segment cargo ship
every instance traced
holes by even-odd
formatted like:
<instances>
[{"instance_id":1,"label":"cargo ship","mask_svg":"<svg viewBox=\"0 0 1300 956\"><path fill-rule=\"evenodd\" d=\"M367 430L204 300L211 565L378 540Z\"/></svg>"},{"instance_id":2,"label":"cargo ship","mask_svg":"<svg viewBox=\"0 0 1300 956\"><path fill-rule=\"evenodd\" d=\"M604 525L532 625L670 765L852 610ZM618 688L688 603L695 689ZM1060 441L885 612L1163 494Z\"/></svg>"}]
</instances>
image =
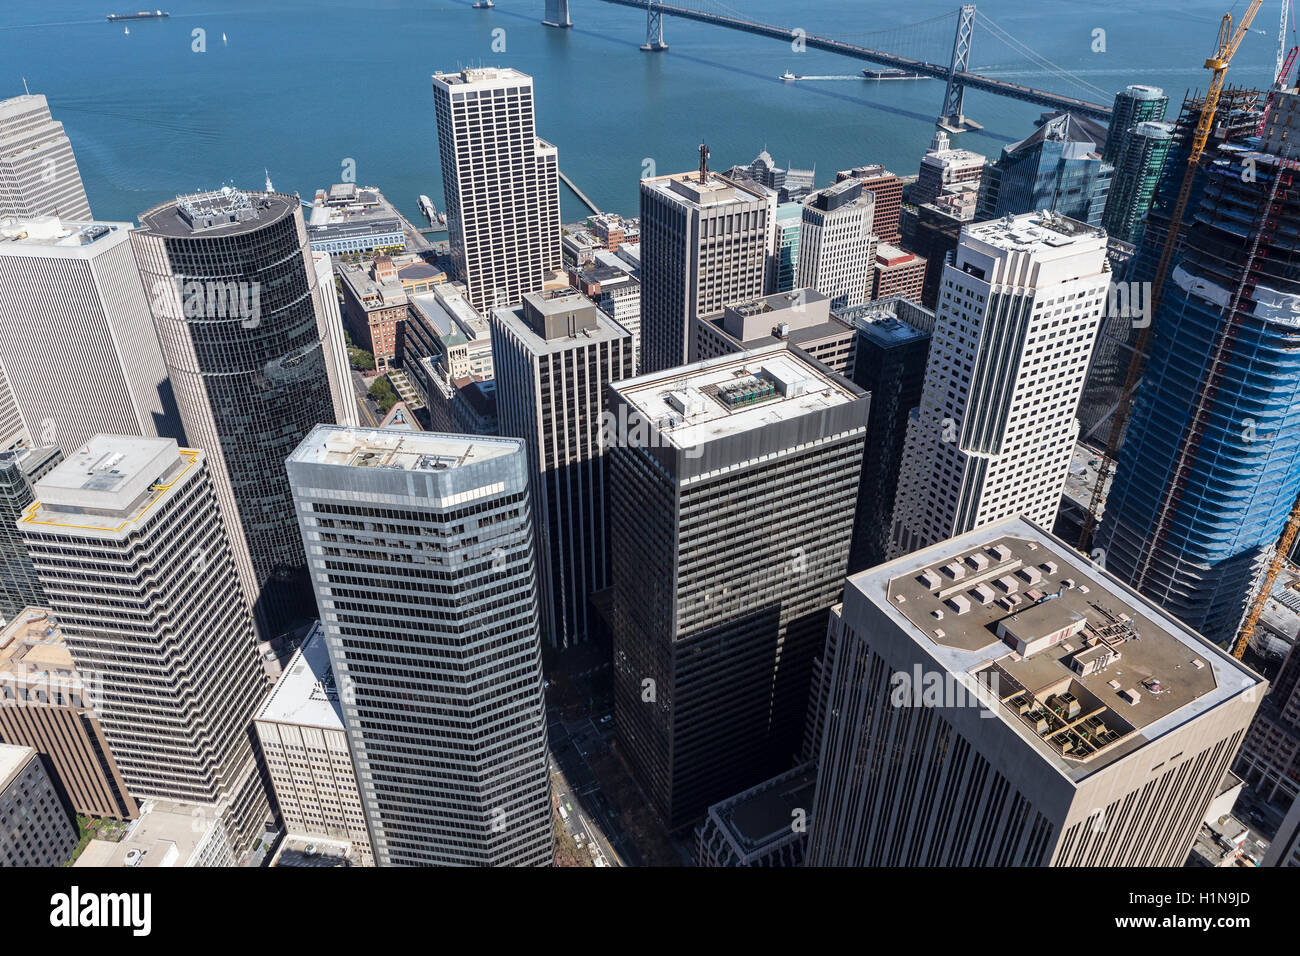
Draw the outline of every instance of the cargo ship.
<instances>
[{"instance_id":1,"label":"cargo ship","mask_svg":"<svg viewBox=\"0 0 1300 956\"><path fill-rule=\"evenodd\" d=\"M896 69L862 69L862 73L867 79L882 80L901 80L924 79L930 78L928 74L908 70Z\"/></svg>"},{"instance_id":2,"label":"cargo ship","mask_svg":"<svg viewBox=\"0 0 1300 956\"><path fill-rule=\"evenodd\" d=\"M158 10L153 11L142 11L132 14L107 14L107 20L111 22L165 18L169 18L169 12Z\"/></svg>"}]
</instances>

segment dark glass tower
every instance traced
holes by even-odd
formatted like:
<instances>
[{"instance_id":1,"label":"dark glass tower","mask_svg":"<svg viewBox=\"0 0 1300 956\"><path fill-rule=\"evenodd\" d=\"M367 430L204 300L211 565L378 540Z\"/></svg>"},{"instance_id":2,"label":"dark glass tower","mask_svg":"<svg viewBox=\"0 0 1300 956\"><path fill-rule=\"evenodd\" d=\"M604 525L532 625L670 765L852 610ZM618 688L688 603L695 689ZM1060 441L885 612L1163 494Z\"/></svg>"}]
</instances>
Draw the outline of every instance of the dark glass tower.
<instances>
[{"instance_id":1,"label":"dark glass tower","mask_svg":"<svg viewBox=\"0 0 1300 956\"><path fill-rule=\"evenodd\" d=\"M45 606L45 595L25 544L16 527L16 521L35 499L32 483L63 459L58 447L33 450L20 449L0 452L0 618L10 620L28 606Z\"/></svg>"},{"instance_id":2,"label":"dark glass tower","mask_svg":"<svg viewBox=\"0 0 1300 956\"><path fill-rule=\"evenodd\" d=\"M317 422L336 423L325 351L337 347L329 335L298 198L276 193L251 193L227 189L182 197L145 211L132 238L187 436L207 453L241 576L252 598L259 627L266 638L282 632L298 619L314 616L315 608L284 462Z\"/></svg>"}]
</instances>

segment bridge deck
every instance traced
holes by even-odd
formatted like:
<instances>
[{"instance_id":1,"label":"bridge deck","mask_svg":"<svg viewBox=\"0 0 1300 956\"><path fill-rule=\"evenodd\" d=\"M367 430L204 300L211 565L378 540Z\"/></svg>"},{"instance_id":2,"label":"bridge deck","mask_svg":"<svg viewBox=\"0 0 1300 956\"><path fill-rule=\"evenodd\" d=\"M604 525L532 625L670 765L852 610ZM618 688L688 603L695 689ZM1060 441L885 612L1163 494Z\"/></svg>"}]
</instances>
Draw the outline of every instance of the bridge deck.
<instances>
[{"instance_id":1,"label":"bridge deck","mask_svg":"<svg viewBox=\"0 0 1300 956\"><path fill-rule=\"evenodd\" d=\"M1108 122L1113 111L1110 106L964 71L957 71L956 76L966 87L1062 110ZM807 34L801 37L806 46L896 68L914 71L945 80L949 78L950 66L906 57L823 37ZM802 36L793 30L732 17L706 13L675 5L655 3L656 8L668 15L729 28L791 42ZM601 0L605 2L645 10L645 0Z\"/></svg>"}]
</instances>

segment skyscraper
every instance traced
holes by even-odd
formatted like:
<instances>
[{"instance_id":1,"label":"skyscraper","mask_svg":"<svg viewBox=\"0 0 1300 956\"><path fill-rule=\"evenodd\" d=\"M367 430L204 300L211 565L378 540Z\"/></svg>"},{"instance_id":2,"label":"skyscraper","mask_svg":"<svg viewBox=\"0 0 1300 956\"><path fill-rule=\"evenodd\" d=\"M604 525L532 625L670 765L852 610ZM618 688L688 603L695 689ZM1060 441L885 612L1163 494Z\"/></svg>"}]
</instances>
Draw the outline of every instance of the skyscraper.
<instances>
[{"instance_id":1,"label":"skyscraper","mask_svg":"<svg viewBox=\"0 0 1300 956\"><path fill-rule=\"evenodd\" d=\"M633 337L574 289L526 294L521 308L496 310L491 321L500 434L524 439L527 448L536 530L542 633L553 647L567 647L588 639L598 619L589 597L608 586L609 546L605 522L607 491L602 432L609 383L632 377L634 369Z\"/></svg>"},{"instance_id":2,"label":"skyscraper","mask_svg":"<svg viewBox=\"0 0 1300 956\"><path fill-rule=\"evenodd\" d=\"M71 145L61 123L52 119L45 95L26 94L0 102L0 218L28 219L48 215L59 216L71 221L89 221L91 212Z\"/></svg>"},{"instance_id":3,"label":"skyscraper","mask_svg":"<svg viewBox=\"0 0 1300 956\"><path fill-rule=\"evenodd\" d=\"M29 746L0 744L0 867L58 867L70 860L78 844L78 830L56 791L39 754Z\"/></svg>"},{"instance_id":4,"label":"skyscraper","mask_svg":"<svg viewBox=\"0 0 1300 956\"><path fill-rule=\"evenodd\" d=\"M1002 518L1022 514L1044 527L1052 526L1079 429L1075 414L1109 286L1105 233L1049 212L965 226L954 264L946 265L921 403L909 424L893 517L890 554L897 556Z\"/></svg>"},{"instance_id":5,"label":"skyscraper","mask_svg":"<svg viewBox=\"0 0 1300 956\"><path fill-rule=\"evenodd\" d=\"M269 805L251 746L252 718L268 687L256 651L256 635L203 450L182 449L171 439L97 436L35 484L37 498L18 523L78 671L94 677L99 696L93 701L129 792L137 800L153 798L202 806L208 821L222 828L238 855L248 849L269 817Z\"/></svg>"},{"instance_id":6,"label":"skyscraper","mask_svg":"<svg viewBox=\"0 0 1300 956\"><path fill-rule=\"evenodd\" d=\"M308 435L287 463L356 771L377 865L546 865L553 859L553 839L528 460L523 442L513 439L321 426Z\"/></svg>"},{"instance_id":7,"label":"skyscraper","mask_svg":"<svg viewBox=\"0 0 1300 956\"><path fill-rule=\"evenodd\" d=\"M92 436L100 433L183 439L181 422L151 314L149 299L132 253L130 223L77 222L47 217L0 225L0 359L26 430L35 444L57 445L67 454L81 447Z\"/></svg>"},{"instance_id":8,"label":"skyscraper","mask_svg":"<svg viewBox=\"0 0 1300 956\"><path fill-rule=\"evenodd\" d=\"M772 292L787 292L794 289L797 278L803 210L802 203L790 203L779 204L776 217L777 248L774 278Z\"/></svg>"},{"instance_id":9,"label":"skyscraper","mask_svg":"<svg viewBox=\"0 0 1300 956\"><path fill-rule=\"evenodd\" d=\"M1256 580L1282 530L1300 487L1300 356L1295 347L1295 324L1300 321L1299 286L1291 265L1297 259L1290 225L1300 213L1294 161L1282 156L1286 134L1300 130L1295 91L1280 94L1260 152L1228 145L1208 169L1199 209L1191 215L1181 258L1170 273L1154 322L1146 371L1139 387L1097 539L1108 570L1216 643L1231 641L1243 616Z\"/></svg>"},{"instance_id":10,"label":"skyscraper","mask_svg":"<svg viewBox=\"0 0 1300 956\"><path fill-rule=\"evenodd\" d=\"M874 200L857 179L847 179L810 195L803 203L797 278L798 288L813 288L830 298L833 310L866 302L871 289L876 240L872 233Z\"/></svg>"},{"instance_id":11,"label":"skyscraper","mask_svg":"<svg viewBox=\"0 0 1300 956\"><path fill-rule=\"evenodd\" d=\"M1067 112L1043 121L1032 135L1016 143L1004 147L999 160L985 168L983 185L976 220L982 220L1046 210L1095 226L1101 226L1114 168L1101 157L1099 144L1105 142L1105 129L1094 122Z\"/></svg>"},{"instance_id":12,"label":"skyscraper","mask_svg":"<svg viewBox=\"0 0 1300 956\"><path fill-rule=\"evenodd\" d=\"M1146 216L1157 190L1173 142L1174 124L1148 120L1136 125L1125 135L1123 149L1114 159L1115 171L1102 223L1111 237L1135 245L1140 239Z\"/></svg>"},{"instance_id":13,"label":"skyscraper","mask_svg":"<svg viewBox=\"0 0 1300 956\"><path fill-rule=\"evenodd\" d=\"M933 202L941 195L952 191L966 183L979 183L987 160L985 156L968 150L952 148L948 134L940 128L935 132L929 148L921 160L917 179L909 192L909 202L915 206Z\"/></svg>"},{"instance_id":14,"label":"skyscraper","mask_svg":"<svg viewBox=\"0 0 1300 956\"><path fill-rule=\"evenodd\" d=\"M680 366L691 360L692 324L695 319L720 313L728 303L762 296L767 266L769 230L769 200L762 190L708 171L704 158L700 170L640 180L641 241L641 369L649 373Z\"/></svg>"},{"instance_id":15,"label":"skyscraper","mask_svg":"<svg viewBox=\"0 0 1300 956\"><path fill-rule=\"evenodd\" d=\"M0 617L7 621L29 606L42 606L45 602L45 595L21 535L16 528L17 521L34 499L33 483L63 458L57 448L35 450L23 449L0 452Z\"/></svg>"},{"instance_id":16,"label":"skyscraper","mask_svg":"<svg viewBox=\"0 0 1300 956\"><path fill-rule=\"evenodd\" d=\"M881 241L896 244L901 238L900 223L903 181L880 164L871 164L837 172L836 184L849 180L856 180L862 184L865 192L871 196L873 201L873 224L872 231Z\"/></svg>"},{"instance_id":17,"label":"skyscraper","mask_svg":"<svg viewBox=\"0 0 1300 956\"><path fill-rule=\"evenodd\" d=\"M991 524L850 578L830 624L829 701L819 758L808 862L817 866L1182 866L1264 689L1260 677L1022 517Z\"/></svg>"},{"instance_id":18,"label":"skyscraper","mask_svg":"<svg viewBox=\"0 0 1300 956\"><path fill-rule=\"evenodd\" d=\"M242 579L264 637L276 636L298 620L314 616L314 604L283 461L319 421L348 420L334 402L350 390L350 384L333 381L346 361L333 354L344 349L324 298L336 294L332 284L323 287L307 239L298 197L284 194L242 192L229 187L164 203L143 213L131 239L154 314L154 319L188 440L204 449Z\"/></svg>"},{"instance_id":19,"label":"skyscraper","mask_svg":"<svg viewBox=\"0 0 1300 956\"><path fill-rule=\"evenodd\" d=\"M812 662L824 642L827 611L841 590L849 549L870 399L849 383L781 343L613 384L610 413L619 430L611 437L609 506L616 721L621 751L661 817L672 830L694 821L710 806L790 767L801 735Z\"/></svg>"},{"instance_id":20,"label":"skyscraper","mask_svg":"<svg viewBox=\"0 0 1300 956\"><path fill-rule=\"evenodd\" d=\"M433 76L436 121L450 243L456 271L465 282L469 303L481 313L519 303L524 293L542 290L544 284L561 266L558 161L556 148L536 136L532 77L510 68L480 68Z\"/></svg>"},{"instance_id":21,"label":"skyscraper","mask_svg":"<svg viewBox=\"0 0 1300 956\"><path fill-rule=\"evenodd\" d=\"M1129 138L1135 128L1144 123L1153 122L1158 123L1164 120L1169 99L1162 89L1147 85L1130 85L1116 94L1114 101L1105 144L1101 154L1103 161L1119 169L1120 165L1119 158L1127 148Z\"/></svg>"}]
</instances>

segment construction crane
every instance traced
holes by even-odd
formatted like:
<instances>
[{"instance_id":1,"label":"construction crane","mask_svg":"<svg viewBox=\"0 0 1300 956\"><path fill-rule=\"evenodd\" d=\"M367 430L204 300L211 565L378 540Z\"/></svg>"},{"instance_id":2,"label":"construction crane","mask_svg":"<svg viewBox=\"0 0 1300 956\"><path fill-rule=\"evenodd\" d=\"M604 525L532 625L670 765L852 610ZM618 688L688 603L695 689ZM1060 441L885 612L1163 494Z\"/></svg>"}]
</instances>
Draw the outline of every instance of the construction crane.
<instances>
[{"instance_id":1,"label":"construction crane","mask_svg":"<svg viewBox=\"0 0 1300 956\"><path fill-rule=\"evenodd\" d=\"M1255 132L1255 136L1262 136L1264 132L1278 92L1288 87L1287 82L1300 49L1294 42L1295 27L1292 15L1291 0L1283 0L1279 30L1276 79L1269 93ZM1289 49L1286 44L1288 21L1290 21L1293 42Z\"/></svg>"},{"instance_id":2,"label":"construction crane","mask_svg":"<svg viewBox=\"0 0 1300 956\"><path fill-rule=\"evenodd\" d=\"M1208 141L1228 67L1264 0L1252 0L1234 32L1230 12L1223 16L1214 54L1203 65L1212 72L1212 79L1201 107L1180 189L1171 216L1152 283L1150 315L1156 315L1173 258L1198 167ZM1139 330L1123 387L1113 418L1106 448L1099 465L1097 477L1079 540L1079 549L1087 554L1095 530L1107 480L1110 474L1123 430L1130 413L1133 395L1145 364L1146 349L1154 322L1149 322Z\"/></svg>"}]
</instances>

